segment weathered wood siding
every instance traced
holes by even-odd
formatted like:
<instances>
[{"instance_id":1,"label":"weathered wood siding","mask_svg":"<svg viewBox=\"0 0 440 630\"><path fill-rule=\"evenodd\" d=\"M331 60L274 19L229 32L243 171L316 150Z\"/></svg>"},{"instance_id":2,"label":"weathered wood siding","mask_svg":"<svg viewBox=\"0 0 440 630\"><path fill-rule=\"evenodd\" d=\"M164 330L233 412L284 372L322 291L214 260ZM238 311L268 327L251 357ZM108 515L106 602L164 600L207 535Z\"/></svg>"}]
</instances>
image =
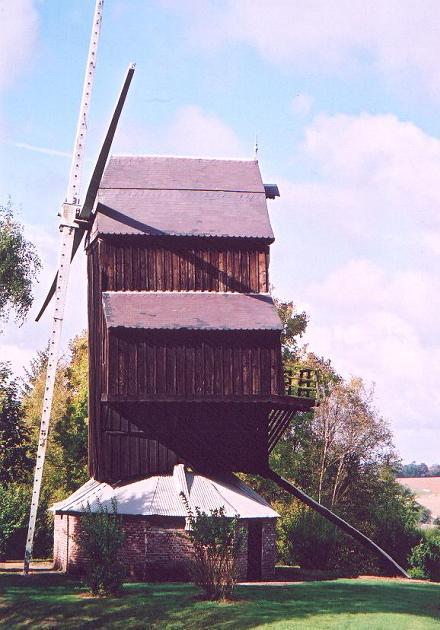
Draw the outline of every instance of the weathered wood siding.
<instances>
[{"instance_id":1,"label":"weathered wood siding","mask_svg":"<svg viewBox=\"0 0 440 630\"><path fill-rule=\"evenodd\" d=\"M107 381L108 370L107 341L107 331L104 321L102 303L103 255L104 243L98 239L88 250L88 310L89 332L89 474L96 479L104 481L114 481L131 477L158 473L169 472L178 460L176 455L170 450L154 440L148 440L138 427L101 403L101 394Z\"/></svg>"},{"instance_id":2,"label":"weathered wood siding","mask_svg":"<svg viewBox=\"0 0 440 630\"><path fill-rule=\"evenodd\" d=\"M108 380L103 387L104 393L136 396L140 399L158 395L180 396L189 398L220 396L244 398L250 395L260 395L265 396L282 394L284 386L278 333L269 331L247 332L212 332L200 331L192 333L172 331L164 332L131 331L114 329L109 334Z\"/></svg>"},{"instance_id":3,"label":"weathered wood siding","mask_svg":"<svg viewBox=\"0 0 440 630\"><path fill-rule=\"evenodd\" d=\"M121 411L128 420L133 422L149 436L161 443L166 444L178 454L182 461L189 462L200 471L238 471L258 473L267 465L268 447L268 409L257 403L248 404L237 402L230 404L211 400L207 402L199 399L191 402L133 402L110 403L110 406Z\"/></svg>"},{"instance_id":4,"label":"weathered wood siding","mask_svg":"<svg viewBox=\"0 0 440 630\"><path fill-rule=\"evenodd\" d=\"M268 292L269 246L263 242L240 239L141 237L99 237L88 248L88 302L90 359L89 384L89 473L99 480L114 481L137 476L171 471L178 458L172 449L173 444L179 446L186 440L183 452L193 459L203 453L202 427L206 427L206 416L199 420L192 414L185 429L155 433L146 422L149 411L124 411L101 402L101 393L136 391L139 395L159 393L201 396L240 396L281 393L282 381L279 341L266 332L252 335L241 334L237 337L208 335L205 339L190 335L184 341L172 335L139 338L135 335L115 335L108 339L102 308L102 291L162 291L225 291L249 293ZM242 420L226 432L218 417L212 425L211 438L218 444L218 451L227 451L235 462L241 457L243 470L257 470L267 453L267 432L265 416L259 413L257 421L244 412ZM163 446L164 439L170 448Z\"/></svg>"},{"instance_id":5,"label":"weathered wood siding","mask_svg":"<svg viewBox=\"0 0 440 630\"><path fill-rule=\"evenodd\" d=\"M269 258L269 246L264 244L249 243L245 240L227 239L226 243L218 239L173 239L138 237L139 238L111 239L102 242L102 258L103 290L123 291L127 290L174 291L226 291L248 293L268 292L269 288L268 268Z\"/></svg>"}]
</instances>

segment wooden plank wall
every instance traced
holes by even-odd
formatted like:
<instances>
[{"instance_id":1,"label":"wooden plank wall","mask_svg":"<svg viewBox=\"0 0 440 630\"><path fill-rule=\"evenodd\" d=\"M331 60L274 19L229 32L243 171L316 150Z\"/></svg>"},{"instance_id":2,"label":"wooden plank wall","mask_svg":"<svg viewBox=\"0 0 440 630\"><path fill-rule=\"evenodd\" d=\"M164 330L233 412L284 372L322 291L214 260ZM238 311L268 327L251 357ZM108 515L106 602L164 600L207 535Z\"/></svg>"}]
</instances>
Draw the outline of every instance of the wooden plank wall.
<instances>
[{"instance_id":1,"label":"wooden plank wall","mask_svg":"<svg viewBox=\"0 0 440 630\"><path fill-rule=\"evenodd\" d=\"M178 461L177 457L171 450L154 440L148 440L143 432L132 422L128 421L118 413L101 404L101 395L108 381L108 358L106 353L108 346L102 306L102 242L96 240L88 250L88 309L89 331L89 474L97 480L112 482L129 477L169 472Z\"/></svg>"},{"instance_id":2,"label":"wooden plank wall","mask_svg":"<svg viewBox=\"0 0 440 630\"><path fill-rule=\"evenodd\" d=\"M269 246L264 244L248 243L242 240L230 239L221 241L217 239L178 239L180 243L176 245L176 239L151 238L135 238L104 241L102 249L103 290L125 291L123 290L180 291L192 290L201 291L226 291L248 293L269 292L268 268L269 260Z\"/></svg>"},{"instance_id":3,"label":"wooden plank wall","mask_svg":"<svg viewBox=\"0 0 440 630\"><path fill-rule=\"evenodd\" d=\"M203 396L212 393L246 395L250 393L279 393L282 382L279 359L279 339L273 348L261 347L261 342L235 345L229 342L218 347L208 342L198 342L187 348L180 343L169 342L155 346L155 360L151 359L152 347L144 340L139 346L125 339L117 340L117 354L109 356L102 306L102 292L106 290L177 290L226 291L252 293L269 291L269 245L265 242L243 239L141 237L109 237L96 239L88 248L88 302L90 365L89 374L89 473L99 480L114 481L140 475L169 472L178 459L174 452L155 439L147 439L135 416L128 420L121 414L101 403L101 394L115 387L122 392L135 388L140 391L194 392ZM196 443L200 436L193 435L192 443Z\"/></svg>"},{"instance_id":4,"label":"wooden plank wall","mask_svg":"<svg viewBox=\"0 0 440 630\"><path fill-rule=\"evenodd\" d=\"M271 331L262 331L250 333L236 332L196 332L192 333L172 331L166 332L132 332L111 330L109 342L109 381L106 393L144 397L160 394L191 397L218 396L245 397L249 395L281 395L284 390L283 374L279 346L279 334Z\"/></svg>"},{"instance_id":5,"label":"wooden plank wall","mask_svg":"<svg viewBox=\"0 0 440 630\"><path fill-rule=\"evenodd\" d=\"M246 404L238 402L230 403L200 400L196 402L152 403L138 402L110 403L114 407L121 410L127 418L132 420L150 436L171 447L183 461L189 462L200 470L210 471L225 470L258 473L267 465L268 443L268 407L257 403Z\"/></svg>"}]
</instances>

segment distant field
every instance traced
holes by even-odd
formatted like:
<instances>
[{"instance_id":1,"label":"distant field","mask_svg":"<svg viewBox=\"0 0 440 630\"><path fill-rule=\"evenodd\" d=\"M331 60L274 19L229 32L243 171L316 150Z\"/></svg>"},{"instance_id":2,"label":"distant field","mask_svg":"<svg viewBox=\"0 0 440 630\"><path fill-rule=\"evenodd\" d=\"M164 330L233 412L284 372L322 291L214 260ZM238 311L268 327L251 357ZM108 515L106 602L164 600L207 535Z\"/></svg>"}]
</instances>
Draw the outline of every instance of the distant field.
<instances>
[{"instance_id":1,"label":"distant field","mask_svg":"<svg viewBox=\"0 0 440 630\"><path fill-rule=\"evenodd\" d=\"M402 485L406 486L416 494L418 503L430 510L433 518L440 517L440 477L424 477L422 478L398 478L397 481Z\"/></svg>"},{"instance_id":2,"label":"distant field","mask_svg":"<svg viewBox=\"0 0 440 630\"><path fill-rule=\"evenodd\" d=\"M235 601L224 603L199 601L197 589L187 584L125 584L122 598L99 599L88 596L81 584L61 574L35 574L26 578L20 575L0 573L0 627L9 629L18 628L57 628L77 630L83 628L171 630L184 629L193 630L209 628L227 630L250 630L254 628L309 630L440 630L440 584L400 580L364 579L341 579L329 581L265 585L248 585L237 587Z\"/></svg>"}]
</instances>

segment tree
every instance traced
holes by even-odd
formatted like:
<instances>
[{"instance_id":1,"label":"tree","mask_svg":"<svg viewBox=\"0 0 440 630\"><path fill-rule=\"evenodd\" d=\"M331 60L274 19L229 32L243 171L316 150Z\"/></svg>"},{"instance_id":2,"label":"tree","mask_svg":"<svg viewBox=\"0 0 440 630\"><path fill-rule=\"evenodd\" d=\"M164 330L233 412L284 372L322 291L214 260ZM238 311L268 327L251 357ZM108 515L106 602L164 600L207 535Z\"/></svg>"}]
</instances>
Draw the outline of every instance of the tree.
<instances>
[{"instance_id":1,"label":"tree","mask_svg":"<svg viewBox=\"0 0 440 630\"><path fill-rule=\"evenodd\" d=\"M70 352L68 356L61 359L58 366L52 408L51 421L38 514L35 547L35 553L44 556L50 554L53 540L53 516L47 509L55 502L64 499L88 479L87 466L87 441L88 419L87 414L88 376L87 342L86 335L82 334L70 341ZM32 362L25 381L22 402L25 423L30 435L30 452L33 466L38 442L47 360L47 351L41 351Z\"/></svg>"},{"instance_id":2,"label":"tree","mask_svg":"<svg viewBox=\"0 0 440 630\"><path fill-rule=\"evenodd\" d=\"M24 411L20 399L20 393L17 381L12 378L12 372L9 363L0 363L0 486L13 481L24 481L32 470L32 462L28 452L30 445L29 431L25 424Z\"/></svg>"},{"instance_id":3,"label":"tree","mask_svg":"<svg viewBox=\"0 0 440 630\"><path fill-rule=\"evenodd\" d=\"M195 514L191 510L184 494L181 493L182 498L186 505L190 527L188 535L192 543L193 555L192 573L195 584L203 589L207 600L222 600L230 598L238 578L238 564L244 541L244 530L240 525L238 515L232 518L226 517L224 507L212 510L208 514L195 507Z\"/></svg>"},{"instance_id":4,"label":"tree","mask_svg":"<svg viewBox=\"0 0 440 630\"><path fill-rule=\"evenodd\" d=\"M409 464L399 466L398 471L398 476L404 478L422 477L426 477L430 476L430 470L425 463L418 464L414 461Z\"/></svg>"},{"instance_id":5,"label":"tree","mask_svg":"<svg viewBox=\"0 0 440 630\"><path fill-rule=\"evenodd\" d=\"M98 501L93 511L89 505L84 509L80 519L78 530L74 537L79 549L79 554L84 560L85 575L84 579L85 583L90 589L92 594L103 596L119 594L125 572L121 557L121 551L125 538L122 521L117 512L117 501L113 499L110 511Z\"/></svg>"},{"instance_id":6,"label":"tree","mask_svg":"<svg viewBox=\"0 0 440 630\"><path fill-rule=\"evenodd\" d=\"M0 485L0 560L5 559L14 536L20 530L24 529L28 514L28 509L31 493L29 487L22 484L10 483L4 486ZM23 550L24 544L19 544L20 550Z\"/></svg>"},{"instance_id":7,"label":"tree","mask_svg":"<svg viewBox=\"0 0 440 630\"><path fill-rule=\"evenodd\" d=\"M12 203L9 199L6 205L0 205L0 321L7 321L11 312L15 312L17 321L22 322L27 314L33 302L32 285L41 267L41 262L34 245L24 237L23 226L15 219Z\"/></svg>"},{"instance_id":8,"label":"tree","mask_svg":"<svg viewBox=\"0 0 440 630\"><path fill-rule=\"evenodd\" d=\"M83 334L74 338L70 344L70 356L61 359L57 372L51 418L51 422L43 482L43 494L47 492L47 501L53 502L63 499L87 480L87 438L88 422L87 411L88 389L87 335ZM28 373L23 402L26 421L32 436L32 440L35 449L38 439L47 360L46 352L40 352L32 363Z\"/></svg>"},{"instance_id":9,"label":"tree","mask_svg":"<svg viewBox=\"0 0 440 630\"><path fill-rule=\"evenodd\" d=\"M440 582L440 528L434 528L430 530L424 530L422 539L418 545L413 548L410 557L410 575L414 578L429 579L433 581Z\"/></svg>"},{"instance_id":10,"label":"tree","mask_svg":"<svg viewBox=\"0 0 440 630\"><path fill-rule=\"evenodd\" d=\"M373 463L381 463L392 456L392 440L391 433L385 421L379 415L373 405L374 388L367 388L360 378L352 378L347 382L335 383L330 392L320 403L315 412L312 424L316 461L319 462L317 480L317 501L326 503L332 507L344 500L344 496L350 491L351 479L360 469L364 470Z\"/></svg>"},{"instance_id":11,"label":"tree","mask_svg":"<svg viewBox=\"0 0 440 630\"><path fill-rule=\"evenodd\" d=\"M293 302L288 302L275 299L274 302L283 325L283 329L281 335L282 352L284 361L294 361L297 357L299 349L297 340L302 337L306 329L308 321L308 317L305 312L297 313Z\"/></svg>"}]
</instances>

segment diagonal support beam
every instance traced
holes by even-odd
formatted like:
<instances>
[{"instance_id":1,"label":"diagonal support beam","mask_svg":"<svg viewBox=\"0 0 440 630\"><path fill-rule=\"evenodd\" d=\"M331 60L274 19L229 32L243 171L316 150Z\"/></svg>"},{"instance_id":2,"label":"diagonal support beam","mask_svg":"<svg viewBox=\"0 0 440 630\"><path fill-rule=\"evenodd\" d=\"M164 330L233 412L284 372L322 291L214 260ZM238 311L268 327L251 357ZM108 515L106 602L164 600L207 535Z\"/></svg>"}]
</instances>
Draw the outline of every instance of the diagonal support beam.
<instances>
[{"instance_id":1,"label":"diagonal support beam","mask_svg":"<svg viewBox=\"0 0 440 630\"><path fill-rule=\"evenodd\" d=\"M273 481L284 490L307 505L337 527L356 540L372 552L382 560L385 560L392 569L395 575L401 575L406 578L410 577L404 569L386 552L373 541L361 532L352 526L343 519L324 506L313 499L301 490L269 468L260 474L265 477Z\"/></svg>"}]
</instances>

